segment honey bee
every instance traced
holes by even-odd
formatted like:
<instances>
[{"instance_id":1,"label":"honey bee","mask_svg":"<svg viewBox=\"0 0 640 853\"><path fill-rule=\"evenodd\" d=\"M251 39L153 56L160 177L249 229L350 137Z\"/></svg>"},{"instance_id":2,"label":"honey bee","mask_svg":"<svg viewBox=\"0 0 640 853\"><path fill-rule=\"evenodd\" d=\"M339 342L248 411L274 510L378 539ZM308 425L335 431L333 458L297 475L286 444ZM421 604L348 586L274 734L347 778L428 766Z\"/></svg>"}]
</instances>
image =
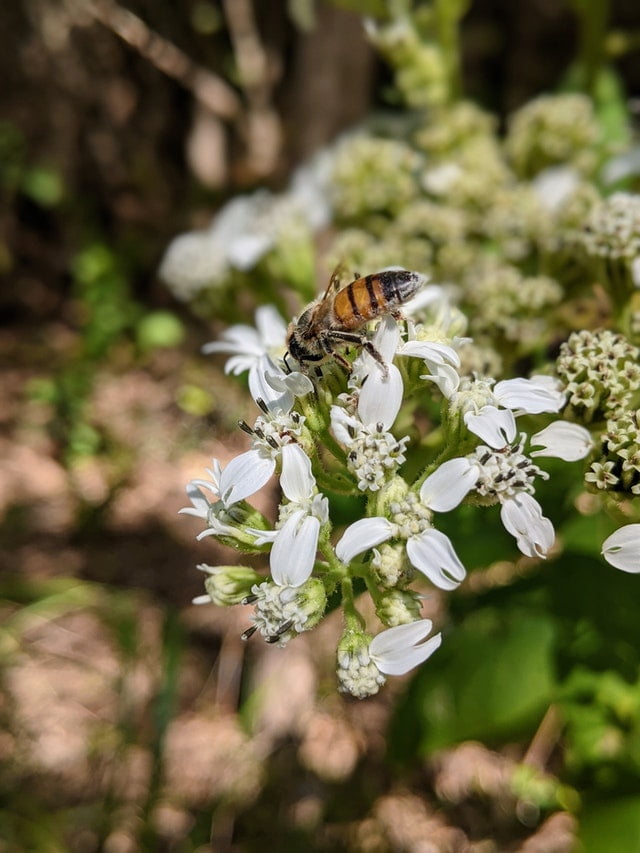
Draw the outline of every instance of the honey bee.
<instances>
[{"instance_id":1,"label":"honey bee","mask_svg":"<svg viewBox=\"0 0 640 853\"><path fill-rule=\"evenodd\" d=\"M340 288L340 267L333 274L324 295L307 307L299 317L290 324L287 336L287 352L284 357L285 366L290 369L287 360L289 355L295 359L304 373L309 371L310 363L319 363L331 356L349 370L352 366L335 348L351 344L364 348L378 363L386 374L387 370L382 357L362 330L366 323L386 314L399 315L399 307L411 298L426 281L426 277L422 274L401 269L385 271L357 278Z\"/></svg>"}]
</instances>

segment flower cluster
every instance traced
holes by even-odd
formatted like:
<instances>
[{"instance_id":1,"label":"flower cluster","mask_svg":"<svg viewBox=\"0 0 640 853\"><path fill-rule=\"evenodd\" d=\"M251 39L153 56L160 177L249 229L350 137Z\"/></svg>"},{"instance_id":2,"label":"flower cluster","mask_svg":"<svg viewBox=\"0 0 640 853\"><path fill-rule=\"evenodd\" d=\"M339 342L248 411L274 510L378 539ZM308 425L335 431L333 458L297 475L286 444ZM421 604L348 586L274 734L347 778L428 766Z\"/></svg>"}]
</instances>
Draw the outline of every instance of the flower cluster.
<instances>
[{"instance_id":1,"label":"flower cluster","mask_svg":"<svg viewBox=\"0 0 640 853\"><path fill-rule=\"evenodd\" d=\"M527 559L543 559L554 546L555 530L541 503L545 456L579 464L590 499L628 522L602 544L604 559L626 572L640 571L638 404L640 400L640 195L611 191L613 183L637 174L637 160L628 155L603 163L612 144L590 99L576 93L539 97L512 115L502 137L495 118L469 102L456 101L456 67L443 64L440 43L462 12L463 3L441 4L437 23L427 7L418 21L394 8L385 24L367 25L368 36L393 67L398 95L409 111L381 117L340 139L296 173L287 192L277 196L263 191L225 206L209 231L187 236L166 255L162 271L178 295L197 304L217 286L250 271L256 276L244 280L248 291L287 306L290 295L306 303L314 286L314 232L331 223L324 263L365 271L391 268L400 261L442 285L423 287L418 304L403 306L404 318L378 310L378 323L361 326L369 349L355 345L309 370L285 370L287 326L272 306L257 308L256 328L234 324L204 351L229 354L226 373L248 373L248 388L257 407L255 421L241 424L251 445L223 469L215 459L207 478L190 483L188 512L204 521L203 533L265 561L263 566L205 566L207 602L252 606L248 631L282 646L322 620L328 598L340 598L345 628L338 646L339 688L360 697L376 692L387 676L402 673L429 657L443 640L422 612L424 589L455 591L467 575L449 513L482 513L499 520ZM275 478L281 495L273 523L251 505L252 496ZM376 635L355 595L365 588L382 628ZM219 299L218 318L235 324L239 309Z\"/></svg>"},{"instance_id":2,"label":"flower cluster","mask_svg":"<svg viewBox=\"0 0 640 853\"><path fill-rule=\"evenodd\" d=\"M640 366L638 362L639 350L622 335L606 330L592 332L584 330L570 335L567 341L562 344L556 366L557 373L563 382L568 398L568 402L574 413L586 422L609 418L625 411L634 394L640 389Z\"/></svg>"},{"instance_id":3,"label":"flower cluster","mask_svg":"<svg viewBox=\"0 0 640 853\"><path fill-rule=\"evenodd\" d=\"M640 196L631 193L617 192L593 206L589 214L578 229L570 236L586 268L593 270L594 277L607 289L615 310L620 313L627 306L630 297L640 285Z\"/></svg>"},{"instance_id":4,"label":"flower cluster","mask_svg":"<svg viewBox=\"0 0 640 853\"><path fill-rule=\"evenodd\" d=\"M580 426L556 419L532 436L517 426L520 415L557 415L566 401L554 378L542 376L499 381L487 376L462 376L458 351L465 341L449 334L457 322L441 319L444 294L436 286L423 288L407 311L411 320L400 320L385 312L369 334L370 345L325 361L312 378L303 370L287 373L283 358L286 345L285 325L267 306L257 313L258 331L246 326L233 327L205 351L228 353L228 372L249 371L249 389L260 411L253 425L240 422L252 445L223 468L215 459L206 479L193 480L186 489L192 504L183 511L205 522L199 538L214 536L244 553L263 554L268 561L268 575L247 566L200 566L206 574L204 602L252 607L245 639L255 633L281 647L322 620L329 595L341 594L344 629L337 651L338 688L360 698L376 693L387 677L404 673L433 654L443 639L421 613L422 587L451 592L463 582L467 573L453 542L439 526L439 518L468 500L481 508L499 506L502 523L523 555L543 559L554 544L554 529L535 496L537 482L548 477L536 458L549 455L572 461L585 457L592 445L588 431ZM411 412L435 405L441 410L439 456L421 450L434 431L417 429ZM276 475L281 495L274 525L246 501ZM383 630L373 636L368 632L354 586L364 582ZM338 494L352 496L355 518L337 532L333 502ZM350 354L349 371L342 365Z\"/></svg>"},{"instance_id":5,"label":"flower cluster","mask_svg":"<svg viewBox=\"0 0 640 853\"><path fill-rule=\"evenodd\" d=\"M600 130L596 121L592 102L586 95L578 94L541 96L529 102L511 117L505 144L507 152L517 173L523 177L532 177L547 167L557 164L573 164L585 171L592 171L596 161L594 147L600 137Z\"/></svg>"}]
</instances>

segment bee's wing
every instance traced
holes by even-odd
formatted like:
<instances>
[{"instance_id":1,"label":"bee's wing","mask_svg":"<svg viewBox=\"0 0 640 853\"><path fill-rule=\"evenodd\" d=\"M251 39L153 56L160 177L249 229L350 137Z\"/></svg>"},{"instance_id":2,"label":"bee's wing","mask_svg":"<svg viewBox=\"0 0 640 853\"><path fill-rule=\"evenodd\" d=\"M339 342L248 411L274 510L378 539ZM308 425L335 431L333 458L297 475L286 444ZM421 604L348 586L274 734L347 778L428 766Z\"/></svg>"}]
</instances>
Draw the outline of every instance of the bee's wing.
<instances>
[{"instance_id":1,"label":"bee's wing","mask_svg":"<svg viewBox=\"0 0 640 853\"><path fill-rule=\"evenodd\" d=\"M348 270L345 263L341 262L334 270L331 276L329 283L321 301L328 299L331 293L335 293L353 279Z\"/></svg>"}]
</instances>

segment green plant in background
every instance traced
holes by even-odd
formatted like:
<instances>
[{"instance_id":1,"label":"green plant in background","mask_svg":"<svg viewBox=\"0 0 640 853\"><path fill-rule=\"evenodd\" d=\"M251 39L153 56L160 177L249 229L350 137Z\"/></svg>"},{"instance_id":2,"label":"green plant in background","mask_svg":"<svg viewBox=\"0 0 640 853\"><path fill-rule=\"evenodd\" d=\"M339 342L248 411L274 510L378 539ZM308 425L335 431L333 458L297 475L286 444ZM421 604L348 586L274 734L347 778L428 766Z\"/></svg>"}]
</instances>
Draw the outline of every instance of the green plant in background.
<instances>
[{"instance_id":1,"label":"green plant in background","mask_svg":"<svg viewBox=\"0 0 640 853\"><path fill-rule=\"evenodd\" d=\"M73 287L72 312L78 335L77 345L60 365L54 378L33 380L30 390L33 398L48 404L53 413L50 429L68 463L78 458L99 453L103 447L104 438L93 425L89 402L98 373L119 348L126 362L162 347L175 347L182 341L184 333L182 324L175 314L167 311L144 312L142 306L133 297L130 279L131 275L120 255L102 243L94 242L77 254L72 265Z\"/></svg>"}]
</instances>

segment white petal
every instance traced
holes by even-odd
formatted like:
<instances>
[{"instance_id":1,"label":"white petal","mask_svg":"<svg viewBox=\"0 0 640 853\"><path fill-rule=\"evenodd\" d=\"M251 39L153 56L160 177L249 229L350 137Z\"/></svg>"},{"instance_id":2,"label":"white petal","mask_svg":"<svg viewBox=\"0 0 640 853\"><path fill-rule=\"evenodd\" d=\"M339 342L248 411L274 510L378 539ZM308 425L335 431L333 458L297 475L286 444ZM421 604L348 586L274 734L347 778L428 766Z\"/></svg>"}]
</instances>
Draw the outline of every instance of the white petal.
<instances>
[{"instance_id":1,"label":"white petal","mask_svg":"<svg viewBox=\"0 0 640 853\"><path fill-rule=\"evenodd\" d=\"M640 573L640 523L626 525L618 529L603 542L602 549L602 555L609 564L616 568L629 573Z\"/></svg>"},{"instance_id":2,"label":"white petal","mask_svg":"<svg viewBox=\"0 0 640 853\"><path fill-rule=\"evenodd\" d=\"M264 353L264 348L255 329L247 325L239 324L231 327L224 332L219 340L204 344L201 351L205 354L218 353L218 352L225 353L240 354L258 356Z\"/></svg>"},{"instance_id":3,"label":"white petal","mask_svg":"<svg viewBox=\"0 0 640 853\"><path fill-rule=\"evenodd\" d=\"M444 364L436 367L432 374L424 374L419 377L422 379L432 381L436 384L445 398L449 399L458 388L460 383L460 377L456 369L450 365Z\"/></svg>"},{"instance_id":4,"label":"white petal","mask_svg":"<svg viewBox=\"0 0 640 853\"><path fill-rule=\"evenodd\" d=\"M347 413L343 407L335 405L331 407L330 415L331 421L331 429L336 439L342 444L348 447L353 441L354 436L360 432L362 428L360 421Z\"/></svg>"},{"instance_id":5,"label":"white petal","mask_svg":"<svg viewBox=\"0 0 640 853\"><path fill-rule=\"evenodd\" d=\"M371 642L369 648L369 654L378 656L391 654L403 650L420 642L427 637L432 628L432 621L428 619L421 619L416 621L392 627L379 633Z\"/></svg>"},{"instance_id":6,"label":"white petal","mask_svg":"<svg viewBox=\"0 0 640 853\"><path fill-rule=\"evenodd\" d=\"M504 501L501 507L501 518L505 529L515 537L520 551L527 556L534 557L545 557L554 542L555 536L553 525L549 519L542 515L541 507L535 499L527 493L523 493Z\"/></svg>"},{"instance_id":7,"label":"white petal","mask_svg":"<svg viewBox=\"0 0 640 853\"><path fill-rule=\"evenodd\" d=\"M390 315L385 315L378 324L375 331L372 343L387 365L392 362L397 350L400 339L400 332L397 321Z\"/></svg>"},{"instance_id":8,"label":"white petal","mask_svg":"<svg viewBox=\"0 0 640 853\"><path fill-rule=\"evenodd\" d=\"M238 375L250 370L257 362L261 355L256 355L251 354L247 355L233 355L225 362L224 371L227 374Z\"/></svg>"},{"instance_id":9,"label":"white petal","mask_svg":"<svg viewBox=\"0 0 640 853\"><path fill-rule=\"evenodd\" d=\"M289 444L282 447L282 470L280 481L283 492L289 500L300 503L310 500L315 490L316 480L312 473L311 462L304 450L298 444Z\"/></svg>"},{"instance_id":10,"label":"white petal","mask_svg":"<svg viewBox=\"0 0 640 853\"><path fill-rule=\"evenodd\" d=\"M408 356L421 358L426 361L429 365L441 365L446 363L458 367L460 366L460 358L454 349L450 345L432 341L428 341L410 340L403 344L398 351L398 354Z\"/></svg>"},{"instance_id":11,"label":"white petal","mask_svg":"<svg viewBox=\"0 0 640 853\"><path fill-rule=\"evenodd\" d=\"M418 643L426 638L432 626L430 620L422 620L413 623L396 626L380 633L372 641L369 647L369 655L380 671L388 675L402 675L427 659L441 645L441 634L436 635L426 642Z\"/></svg>"},{"instance_id":12,"label":"white petal","mask_svg":"<svg viewBox=\"0 0 640 853\"><path fill-rule=\"evenodd\" d=\"M290 412L294 402L294 396L289 390L278 391L268 382L266 374L273 375L285 375L269 356L263 355L255 361L250 370L248 383L250 392L255 401L263 400L271 412L279 411Z\"/></svg>"},{"instance_id":13,"label":"white petal","mask_svg":"<svg viewBox=\"0 0 640 853\"><path fill-rule=\"evenodd\" d=\"M270 530L266 530L250 527L244 527L243 529L244 533L251 535L256 546L261 546L265 544L270 544L276 541L280 531L274 529Z\"/></svg>"},{"instance_id":14,"label":"white petal","mask_svg":"<svg viewBox=\"0 0 640 853\"><path fill-rule=\"evenodd\" d=\"M575 169L564 164L559 166L548 167L537 174L531 182L532 189L546 209L552 212L557 211L577 188L581 179L579 172Z\"/></svg>"},{"instance_id":15,"label":"white petal","mask_svg":"<svg viewBox=\"0 0 640 853\"><path fill-rule=\"evenodd\" d=\"M304 396L312 391L314 387L309 377L298 371L294 371L290 373L281 372L274 374L267 370L265 373L266 382L275 390L281 393L288 392L296 396Z\"/></svg>"},{"instance_id":16,"label":"white petal","mask_svg":"<svg viewBox=\"0 0 640 853\"><path fill-rule=\"evenodd\" d=\"M275 468L275 460L270 457L265 457L257 450L252 449L232 459L222 472L220 480L220 494L221 498L227 506L242 500L253 494L265 485L274 472Z\"/></svg>"},{"instance_id":17,"label":"white petal","mask_svg":"<svg viewBox=\"0 0 640 853\"><path fill-rule=\"evenodd\" d=\"M593 442L590 432L582 426L564 421L556 421L531 437L530 442L532 446L540 446L544 449L530 452L530 457L546 456L559 458L569 462L580 460L589 454L593 446Z\"/></svg>"},{"instance_id":18,"label":"white petal","mask_svg":"<svg viewBox=\"0 0 640 853\"><path fill-rule=\"evenodd\" d=\"M422 485L420 491L421 502L430 509L437 512L446 512L456 507L476 484L478 477L478 469L465 457L458 457L442 463L433 473L428 476Z\"/></svg>"},{"instance_id":19,"label":"white petal","mask_svg":"<svg viewBox=\"0 0 640 853\"><path fill-rule=\"evenodd\" d=\"M196 540L199 541L210 536L224 536L232 538L236 538L239 532L237 528L225 523L221 522L214 516L212 516L209 522L211 526L196 536Z\"/></svg>"},{"instance_id":20,"label":"white petal","mask_svg":"<svg viewBox=\"0 0 640 853\"><path fill-rule=\"evenodd\" d=\"M287 330L287 326L275 307L271 305L267 305L257 308L255 315L255 319L260 339L264 346L268 350L280 347L284 348Z\"/></svg>"},{"instance_id":21,"label":"white petal","mask_svg":"<svg viewBox=\"0 0 640 853\"><path fill-rule=\"evenodd\" d=\"M345 531L335 547L336 555L341 562L348 564L357 555L389 539L393 535L394 529L390 522L384 517L361 518L349 526Z\"/></svg>"},{"instance_id":22,"label":"white petal","mask_svg":"<svg viewBox=\"0 0 640 853\"><path fill-rule=\"evenodd\" d=\"M179 512L183 514L194 515L203 518L207 518L210 506L210 502L204 497L200 489L193 481L187 484L186 489L187 494L192 504L192 507L182 508Z\"/></svg>"},{"instance_id":23,"label":"white petal","mask_svg":"<svg viewBox=\"0 0 640 853\"><path fill-rule=\"evenodd\" d=\"M230 264L238 270L245 271L252 269L262 257L274 244L274 237L268 234L250 233L246 233L235 237L227 244L227 258Z\"/></svg>"},{"instance_id":24,"label":"white petal","mask_svg":"<svg viewBox=\"0 0 640 853\"><path fill-rule=\"evenodd\" d=\"M442 635L439 633L419 646L406 650L402 653L396 653L381 659L372 657L378 669L383 673L387 675L400 675L404 674L426 660L440 647L442 640Z\"/></svg>"},{"instance_id":25,"label":"white petal","mask_svg":"<svg viewBox=\"0 0 640 853\"><path fill-rule=\"evenodd\" d=\"M482 407L478 413L467 412L464 416L464 422L469 430L495 449L500 449L512 442L516 434L516 428L515 419L512 411L508 409L499 410L494 406L487 405Z\"/></svg>"},{"instance_id":26,"label":"white petal","mask_svg":"<svg viewBox=\"0 0 640 853\"><path fill-rule=\"evenodd\" d=\"M427 286L423 285L416 295L403 305L403 314L410 316L417 313L430 306L441 302L448 303L448 295L445 289L440 285L435 284ZM429 280L425 275L425 282Z\"/></svg>"},{"instance_id":27,"label":"white petal","mask_svg":"<svg viewBox=\"0 0 640 853\"><path fill-rule=\"evenodd\" d=\"M358 414L364 426L373 427L381 422L384 430L388 430L396 419L402 400L404 388L400 372L394 364L387 364L388 373L386 377L377 363L368 376L360 392L358 403Z\"/></svg>"},{"instance_id":28,"label":"white petal","mask_svg":"<svg viewBox=\"0 0 640 853\"><path fill-rule=\"evenodd\" d=\"M530 379L518 378L497 382L493 390L495 396L500 405L515 411L531 414L536 414L544 412L559 412L565 402L565 394L558 390L557 381L551 377L537 376Z\"/></svg>"},{"instance_id":29,"label":"white petal","mask_svg":"<svg viewBox=\"0 0 640 853\"><path fill-rule=\"evenodd\" d=\"M456 554L448 537L444 534L434 529L430 529L416 536L410 537L407 542L407 554L412 564L424 574L436 586L444 590L455 590L466 576L466 571Z\"/></svg>"},{"instance_id":30,"label":"white petal","mask_svg":"<svg viewBox=\"0 0 640 853\"><path fill-rule=\"evenodd\" d=\"M281 586L288 586L297 587L303 584L311 575L315 561L320 527L320 523L317 518L307 515L302 510L290 516L280 530L272 547L270 557L271 574L275 583Z\"/></svg>"}]
</instances>

